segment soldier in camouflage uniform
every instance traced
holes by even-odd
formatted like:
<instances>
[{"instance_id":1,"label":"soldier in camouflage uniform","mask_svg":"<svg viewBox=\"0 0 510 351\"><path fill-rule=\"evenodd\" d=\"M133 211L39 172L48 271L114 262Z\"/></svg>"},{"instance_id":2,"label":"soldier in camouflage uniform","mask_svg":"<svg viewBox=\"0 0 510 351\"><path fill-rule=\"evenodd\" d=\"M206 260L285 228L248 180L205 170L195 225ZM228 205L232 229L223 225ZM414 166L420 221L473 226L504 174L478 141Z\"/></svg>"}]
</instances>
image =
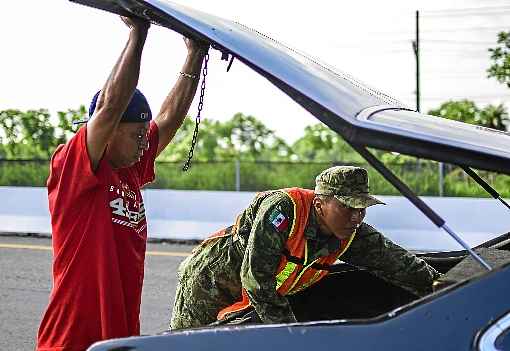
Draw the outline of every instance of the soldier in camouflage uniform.
<instances>
[{"instance_id":1,"label":"soldier in camouflage uniform","mask_svg":"<svg viewBox=\"0 0 510 351\"><path fill-rule=\"evenodd\" d=\"M227 228L199 245L188 258L183 261L179 269L179 281L170 325L172 329L178 329L204 326L216 321L221 310L242 299L242 291L246 292L250 305L263 323L289 323L297 321L286 297L278 293L276 278L279 265L286 250L296 210L296 204L285 190L261 192L238 217L234 226ZM323 171L317 178L307 221L303 231L308 261L327 256L339 249L342 243L349 242L339 258L344 262L363 267L378 276L421 296L431 293L433 281L441 275L421 259L390 241L374 228L363 222L366 207L383 203L368 193L368 176L365 169L357 167L337 166Z\"/></svg>"}]
</instances>

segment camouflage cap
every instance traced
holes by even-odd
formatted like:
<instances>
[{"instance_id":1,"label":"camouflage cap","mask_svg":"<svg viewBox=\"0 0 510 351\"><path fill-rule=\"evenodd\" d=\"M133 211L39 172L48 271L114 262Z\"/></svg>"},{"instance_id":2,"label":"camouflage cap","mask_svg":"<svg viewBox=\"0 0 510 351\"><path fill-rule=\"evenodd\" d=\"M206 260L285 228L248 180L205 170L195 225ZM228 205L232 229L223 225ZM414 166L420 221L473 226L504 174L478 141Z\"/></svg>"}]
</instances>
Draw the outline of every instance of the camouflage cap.
<instances>
[{"instance_id":1,"label":"camouflage cap","mask_svg":"<svg viewBox=\"0 0 510 351\"><path fill-rule=\"evenodd\" d=\"M322 195L332 195L343 204L349 207L356 208L365 208L373 205L385 203L370 195L369 194L369 185L368 174L365 168L350 166L336 166L327 169L320 173L316 178L315 194Z\"/></svg>"}]
</instances>

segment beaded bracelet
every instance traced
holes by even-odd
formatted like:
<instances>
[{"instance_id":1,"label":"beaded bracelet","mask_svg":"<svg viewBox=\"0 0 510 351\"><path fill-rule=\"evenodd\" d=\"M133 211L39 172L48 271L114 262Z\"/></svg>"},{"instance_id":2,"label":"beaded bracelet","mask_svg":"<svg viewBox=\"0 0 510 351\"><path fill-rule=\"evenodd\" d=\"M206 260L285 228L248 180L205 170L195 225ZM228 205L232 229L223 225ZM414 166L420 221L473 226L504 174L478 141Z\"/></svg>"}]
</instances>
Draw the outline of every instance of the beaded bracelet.
<instances>
[{"instance_id":1,"label":"beaded bracelet","mask_svg":"<svg viewBox=\"0 0 510 351\"><path fill-rule=\"evenodd\" d=\"M183 72L180 72L180 75L186 78L193 79L193 80L197 80L198 78L198 76Z\"/></svg>"}]
</instances>

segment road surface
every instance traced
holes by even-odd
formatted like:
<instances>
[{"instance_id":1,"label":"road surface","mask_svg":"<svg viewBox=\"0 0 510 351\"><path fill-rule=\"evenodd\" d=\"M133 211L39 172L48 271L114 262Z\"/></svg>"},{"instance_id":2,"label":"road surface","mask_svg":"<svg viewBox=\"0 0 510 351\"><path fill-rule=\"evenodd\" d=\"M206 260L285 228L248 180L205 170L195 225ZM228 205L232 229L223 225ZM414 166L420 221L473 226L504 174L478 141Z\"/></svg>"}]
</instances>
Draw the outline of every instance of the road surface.
<instances>
[{"instance_id":1,"label":"road surface","mask_svg":"<svg viewBox=\"0 0 510 351\"><path fill-rule=\"evenodd\" d=\"M51 240L47 238L21 237L0 235L0 350L33 350L38 327L43 313L47 305L51 286ZM154 334L165 330L168 324L175 293L176 281L176 271L179 264L190 252L194 246L181 244L154 243L148 244L147 251L141 310L141 334Z\"/></svg>"}]
</instances>

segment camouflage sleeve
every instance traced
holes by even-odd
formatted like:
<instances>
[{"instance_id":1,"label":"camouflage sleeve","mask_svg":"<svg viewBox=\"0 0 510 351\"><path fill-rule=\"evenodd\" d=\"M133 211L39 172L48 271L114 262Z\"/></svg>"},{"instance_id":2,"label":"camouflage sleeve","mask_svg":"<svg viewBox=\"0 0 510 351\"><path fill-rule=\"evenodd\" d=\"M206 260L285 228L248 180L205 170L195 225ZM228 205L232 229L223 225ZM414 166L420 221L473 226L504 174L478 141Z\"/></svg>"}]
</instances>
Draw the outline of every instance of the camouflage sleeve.
<instances>
[{"instance_id":1,"label":"camouflage sleeve","mask_svg":"<svg viewBox=\"0 0 510 351\"><path fill-rule=\"evenodd\" d=\"M375 229L368 225L363 223L351 245L341 259L348 263L365 268L377 276L404 288L419 296L423 296L432 292L432 287L433 281L441 276L437 271L423 260L386 238Z\"/></svg>"},{"instance_id":2,"label":"camouflage sleeve","mask_svg":"<svg viewBox=\"0 0 510 351\"><path fill-rule=\"evenodd\" d=\"M290 230L290 225L293 219L293 204L285 193L275 193L262 201L253 222L241 269L241 282L248 295L250 300L262 322L267 323L281 323L296 322L296 318L286 297L280 295L276 290L276 283L275 276ZM281 219L283 215L289 224L277 225Z\"/></svg>"}]
</instances>

